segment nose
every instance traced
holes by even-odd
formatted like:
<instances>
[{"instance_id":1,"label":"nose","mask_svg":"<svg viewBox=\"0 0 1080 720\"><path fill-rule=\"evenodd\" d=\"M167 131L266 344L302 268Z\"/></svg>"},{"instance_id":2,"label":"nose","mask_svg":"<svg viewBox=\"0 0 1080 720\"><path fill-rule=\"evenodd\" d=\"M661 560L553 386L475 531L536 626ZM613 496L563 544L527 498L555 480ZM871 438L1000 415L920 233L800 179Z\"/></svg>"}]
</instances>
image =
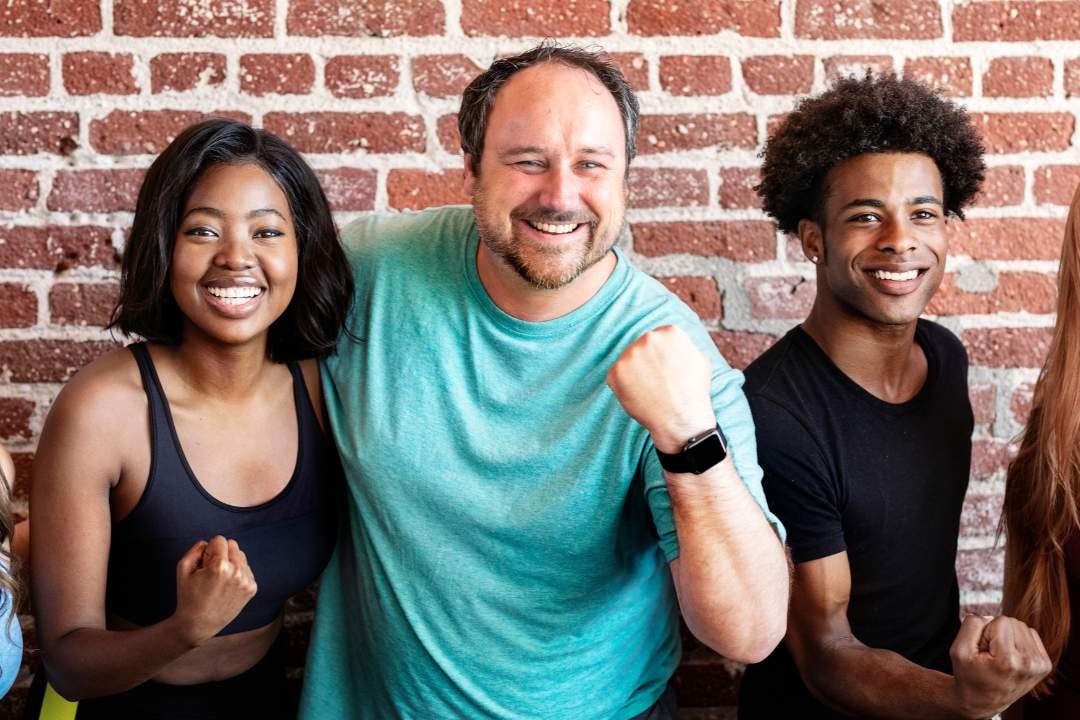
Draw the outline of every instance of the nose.
<instances>
[{"instance_id":1,"label":"nose","mask_svg":"<svg viewBox=\"0 0 1080 720\"><path fill-rule=\"evenodd\" d=\"M225 235L214 259L216 266L231 270L242 270L250 268L256 264L251 239L239 233L233 232Z\"/></svg>"},{"instance_id":2,"label":"nose","mask_svg":"<svg viewBox=\"0 0 1080 720\"><path fill-rule=\"evenodd\" d=\"M578 210L581 207L579 179L571 167L559 164L551 167L545 175L539 198L541 206L559 212Z\"/></svg>"},{"instance_id":3,"label":"nose","mask_svg":"<svg viewBox=\"0 0 1080 720\"><path fill-rule=\"evenodd\" d=\"M918 244L914 228L911 223L899 218L889 218L882 225L878 240L878 248L883 251L894 253L898 255L902 255L915 249Z\"/></svg>"}]
</instances>

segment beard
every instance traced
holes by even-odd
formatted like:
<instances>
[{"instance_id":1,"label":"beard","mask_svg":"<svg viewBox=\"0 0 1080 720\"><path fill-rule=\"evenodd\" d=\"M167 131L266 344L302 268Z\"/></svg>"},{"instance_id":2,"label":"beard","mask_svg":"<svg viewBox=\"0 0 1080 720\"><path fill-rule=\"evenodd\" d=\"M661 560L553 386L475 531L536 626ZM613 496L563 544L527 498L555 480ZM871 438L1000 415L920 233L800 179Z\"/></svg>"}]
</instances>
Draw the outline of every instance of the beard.
<instances>
[{"instance_id":1,"label":"beard","mask_svg":"<svg viewBox=\"0 0 1080 720\"><path fill-rule=\"evenodd\" d=\"M569 284L608 254L625 227L625 220L620 207L617 222L605 223L587 208L577 211L557 211L542 207L520 206L510 212L508 222L503 211L491 205L486 192L478 187L472 198L475 218L481 240L492 253L507 263L525 282L537 289L556 290ZM562 243L540 243L519 228L517 220L537 223L587 225L585 239Z\"/></svg>"}]
</instances>

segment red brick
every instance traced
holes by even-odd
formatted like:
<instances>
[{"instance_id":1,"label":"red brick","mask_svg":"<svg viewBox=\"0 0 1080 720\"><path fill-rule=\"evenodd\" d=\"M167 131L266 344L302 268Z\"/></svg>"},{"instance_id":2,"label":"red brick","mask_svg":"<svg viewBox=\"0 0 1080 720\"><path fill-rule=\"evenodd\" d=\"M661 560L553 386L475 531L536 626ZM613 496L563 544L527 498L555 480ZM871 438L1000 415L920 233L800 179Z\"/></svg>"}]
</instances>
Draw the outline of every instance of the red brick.
<instances>
[{"instance_id":1,"label":"red brick","mask_svg":"<svg viewBox=\"0 0 1080 720\"><path fill-rule=\"evenodd\" d=\"M719 189L718 194L719 206L726 209L761 208L761 199L753 188L760 180L757 168L722 168L719 173Z\"/></svg>"},{"instance_id":2,"label":"red brick","mask_svg":"<svg viewBox=\"0 0 1080 720\"><path fill-rule=\"evenodd\" d=\"M1004 551L1003 544L999 544L995 547L979 549L962 549L957 552L956 567L958 581L961 589L972 592L977 592L997 590L1001 588L1004 566Z\"/></svg>"},{"instance_id":3,"label":"red brick","mask_svg":"<svg viewBox=\"0 0 1080 720\"><path fill-rule=\"evenodd\" d=\"M0 173L0 210L19 211L30 209L35 205L39 196L39 187L35 173L31 170L3 169Z\"/></svg>"},{"instance_id":4,"label":"red brick","mask_svg":"<svg viewBox=\"0 0 1080 720\"><path fill-rule=\"evenodd\" d=\"M816 284L814 280L796 276L790 277L757 277L747 278L744 282L744 286L750 298L751 304L751 316L755 318L768 319L802 319L808 315L816 295Z\"/></svg>"},{"instance_id":5,"label":"red brick","mask_svg":"<svg viewBox=\"0 0 1080 720\"><path fill-rule=\"evenodd\" d=\"M9 371L11 381L16 383L65 382L79 369L106 352L117 347L115 343L98 341L86 342L59 340L29 340L25 341L0 341L0 375Z\"/></svg>"},{"instance_id":6,"label":"red brick","mask_svg":"<svg viewBox=\"0 0 1080 720\"><path fill-rule=\"evenodd\" d=\"M1049 165L1040 167L1035 171L1034 182L1034 194L1036 203L1069 206L1076 192L1080 187L1080 165Z\"/></svg>"},{"instance_id":7,"label":"red brick","mask_svg":"<svg viewBox=\"0 0 1080 720\"><path fill-rule=\"evenodd\" d=\"M307 153L336 153L362 151L373 153L422 152L425 148L425 132L422 118L404 113L383 113L379 112L361 113L330 112L294 113L275 112L266 114L263 121L264 127L288 142L299 151Z\"/></svg>"},{"instance_id":8,"label":"red brick","mask_svg":"<svg viewBox=\"0 0 1080 720\"><path fill-rule=\"evenodd\" d=\"M230 117L250 123L250 118L242 113L222 112L208 113L172 110L136 111L114 110L103 118L91 121L89 132L91 146L100 153L113 155L158 154L184 129L192 124L214 116Z\"/></svg>"},{"instance_id":9,"label":"red brick","mask_svg":"<svg viewBox=\"0 0 1080 720\"><path fill-rule=\"evenodd\" d=\"M992 166L987 169L986 176L980 191L976 197L974 204L980 207L995 207L1015 205L1022 203L1024 195L1025 176L1023 166Z\"/></svg>"},{"instance_id":10,"label":"red brick","mask_svg":"<svg viewBox=\"0 0 1080 720\"><path fill-rule=\"evenodd\" d=\"M687 150L714 147L725 149L733 147L751 149L757 145L756 121L752 115L744 113L725 114L642 115L637 141L638 152L642 154Z\"/></svg>"},{"instance_id":11,"label":"red brick","mask_svg":"<svg viewBox=\"0 0 1080 720\"><path fill-rule=\"evenodd\" d=\"M973 87L973 73L970 59L966 57L923 57L908 59L904 67L904 75L922 82L933 88L941 90L945 96L971 96Z\"/></svg>"},{"instance_id":12,"label":"red brick","mask_svg":"<svg viewBox=\"0 0 1080 720\"><path fill-rule=\"evenodd\" d=\"M48 56L43 54L5 53L0 55L0 96L46 96L49 92L50 70Z\"/></svg>"},{"instance_id":13,"label":"red brick","mask_svg":"<svg viewBox=\"0 0 1080 720\"><path fill-rule=\"evenodd\" d=\"M1080 96L1080 57L1066 62L1064 70L1064 88L1067 97L1073 97Z\"/></svg>"},{"instance_id":14,"label":"red brick","mask_svg":"<svg viewBox=\"0 0 1080 720\"><path fill-rule=\"evenodd\" d=\"M1052 95L1053 73L1053 63L1049 58L1035 57L1001 57L992 59L982 79L984 97L1024 97L1047 96Z\"/></svg>"},{"instance_id":15,"label":"red brick","mask_svg":"<svg viewBox=\"0 0 1080 720\"><path fill-rule=\"evenodd\" d=\"M712 277L675 276L658 278L665 286L685 303L703 320L715 320L722 319L722 301L720 292L716 282Z\"/></svg>"},{"instance_id":16,"label":"red brick","mask_svg":"<svg viewBox=\"0 0 1080 720\"><path fill-rule=\"evenodd\" d=\"M56 211L107 212L124 211L134 211L137 197L144 173L142 169L92 169L90 170L59 171L54 181L52 190L47 199L47 208Z\"/></svg>"},{"instance_id":17,"label":"red brick","mask_svg":"<svg viewBox=\"0 0 1080 720\"><path fill-rule=\"evenodd\" d=\"M608 0L504 0L498 3L487 0L462 0L461 26L466 35L473 36L537 37L594 36L607 35L610 31L610 6Z\"/></svg>"},{"instance_id":18,"label":"red brick","mask_svg":"<svg viewBox=\"0 0 1080 720\"><path fill-rule=\"evenodd\" d=\"M653 222L635 223L632 227L635 250L645 256L657 256L676 253L684 253L706 256L718 256L741 261L762 261L775 259L775 226L770 221L701 221Z\"/></svg>"},{"instance_id":19,"label":"red brick","mask_svg":"<svg viewBox=\"0 0 1080 720\"><path fill-rule=\"evenodd\" d=\"M383 0L291 0L287 17L287 31L289 35L366 37L417 36L437 35L443 33L445 25L445 14L442 3L437 0L414 0L394 3Z\"/></svg>"},{"instance_id":20,"label":"red brick","mask_svg":"<svg viewBox=\"0 0 1080 720\"><path fill-rule=\"evenodd\" d=\"M1009 446L1008 441L996 438L975 439L972 443L971 470L971 478L978 480L988 479L1005 470L1012 456Z\"/></svg>"},{"instance_id":21,"label":"red brick","mask_svg":"<svg viewBox=\"0 0 1080 720\"><path fill-rule=\"evenodd\" d=\"M771 335L749 332L721 330L709 333L724 359L733 367L742 370L775 343L777 338Z\"/></svg>"},{"instance_id":22,"label":"red brick","mask_svg":"<svg viewBox=\"0 0 1080 720\"><path fill-rule=\"evenodd\" d=\"M666 0L630 0L625 14L630 33L643 36L684 35L712 35L728 30L743 36L762 37L778 37L780 30L780 0L757 0L750 2L743 0L683 0L679 2L670 2Z\"/></svg>"},{"instance_id":23,"label":"red brick","mask_svg":"<svg viewBox=\"0 0 1080 720\"><path fill-rule=\"evenodd\" d=\"M413 85L416 90L432 97L450 97L460 95L468 84L484 70L464 55L456 55L433 55L417 57L412 60Z\"/></svg>"},{"instance_id":24,"label":"red brick","mask_svg":"<svg viewBox=\"0 0 1080 720\"><path fill-rule=\"evenodd\" d=\"M417 210L434 206L453 204L468 204L470 199L463 189L463 170L448 170L437 173L432 173L421 170L394 169L389 172L386 183L388 196L388 204L390 208L402 210L407 209Z\"/></svg>"},{"instance_id":25,"label":"red brick","mask_svg":"<svg viewBox=\"0 0 1080 720\"><path fill-rule=\"evenodd\" d=\"M37 295L25 285L10 283L0 283L0 327L9 328L16 328L31 327L37 323Z\"/></svg>"},{"instance_id":26,"label":"red brick","mask_svg":"<svg viewBox=\"0 0 1080 720\"><path fill-rule=\"evenodd\" d=\"M663 168L645 168L639 167L631 169L628 182L629 190L629 206L638 208L655 207L670 207L703 206L708 204L708 182L706 170Z\"/></svg>"},{"instance_id":27,"label":"red brick","mask_svg":"<svg viewBox=\"0 0 1080 720\"><path fill-rule=\"evenodd\" d=\"M15 481L12 494L15 499L23 501L27 501L29 497L29 481L34 457L34 453L30 452L11 452L12 459L15 467ZM34 646L29 644L29 640L24 626L24 642L29 646ZM11 692L5 697L10 697L16 688L13 688Z\"/></svg>"},{"instance_id":28,"label":"red brick","mask_svg":"<svg viewBox=\"0 0 1080 720\"><path fill-rule=\"evenodd\" d=\"M954 255L967 255L977 260L997 259L1014 260L1058 260L1064 229L1064 220L1043 218L981 218L962 221L949 221L950 253Z\"/></svg>"},{"instance_id":29,"label":"red brick","mask_svg":"<svg viewBox=\"0 0 1080 720\"><path fill-rule=\"evenodd\" d=\"M797 37L832 40L858 38L903 39L926 39L941 38L943 27L939 3L935 0L891 0L887 3L868 0L798 0L796 7L795 32Z\"/></svg>"},{"instance_id":30,"label":"red brick","mask_svg":"<svg viewBox=\"0 0 1080 720\"><path fill-rule=\"evenodd\" d=\"M609 56L619 68L627 81L637 93L649 90L648 61L641 53L613 53Z\"/></svg>"},{"instance_id":31,"label":"red brick","mask_svg":"<svg viewBox=\"0 0 1080 720\"><path fill-rule=\"evenodd\" d=\"M976 328L964 330L962 338L968 349L971 365L1005 368L1041 368L1047 352L1051 336L1051 328L1034 327L1032 328Z\"/></svg>"},{"instance_id":32,"label":"red brick","mask_svg":"<svg viewBox=\"0 0 1080 720\"><path fill-rule=\"evenodd\" d=\"M0 438L10 440L17 437L25 439L31 437L30 419L35 408L35 403L29 400L18 398L0 397Z\"/></svg>"},{"instance_id":33,"label":"red brick","mask_svg":"<svg viewBox=\"0 0 1080 720\"><path fill-rule=\"evenodd\" d=\"M814 59L812 55L766 55L745 58L742 62L742 74L747 86L754 93L766 95L807 94L813 85Z\"/></svg>"},{"instance_id":34,"label":"red brick","mask_svg":"<svg viewBox=\"0 0 1080 720\"><path fill-rule=\"evenodd\" d=\"M15 155L27 155L39 153L69 154L76 148L79 122L77 114L68 112L0 112L0 154Z\"/></svg>"},{"instance_id":35,"label":"red brick","mask_svg":"<svg viewBox=\"0 0 1080 720\"><path fill-rule=\"evenodd\" d=\"M240 87L243 92L258 96L273 94L303 94L309 92L314 84L315 74L314 62L309 54L299 54L260 53L262 54L245 54L240 57Z\"/></svg>"},{"instance_id":36,"label":"red brick","mask_svg":"<svg viewBox=\"0 0 1080 720\"><path fill-rule=\"evenodd\" d=\"M67 226L29 227L8 225L0 227L0 267L15 269L51 269L58 272L74 267L103 267L112 269L118 266L117 254L111 242L111 231L107 228L88 226Z\"/></svg>"},{"instance_id":37,"label":"red brick","mask_svg":"<svg viewBox=\"0 0 1080 720\"><path fill-rule=\"evenodd\" d=\"M962 290L955 285L955 274L946 274L939 290L928 305L927 312L936 315L964 315L1026 312L1036 314L1045 314L1054 312L1057 294L1057 287L1054 275L1035 272L1000 272L997 278L997 286L989 292L975 292Z\"/></svg>"},{"instance_id":38,"label":"red brick","mask_svg":"<svg viewBox=\"0 0 1080 720\"><path fill-rule=\"evenodd\" d=\"M1014 390L1010 402L1010 411L1014 422L1020 425L1026 424L1032 405L1035 383L1024 382L1019 384Z\"/></svg>"},{"instance_id":39,"label":"red brick","mask_svg":"<svg viewBox=\"0 0 1080 720\"><path fill-rule=\"evenodd\" d=\"M1080 39L1080 5L1073 0L1055 1L1036 0L1032 1L974 2L956 5L953 10L953 41L1009 41L1064 40Z\"/></svg>"},{"instance_id":40,"label":"red brick","mask_svg":"<svg viewBox=\"0 0 1080 720\"><path fill-rule=\"evenodd\" d=\"M152 93L175 92L183 92L222 84L226 76L226 59L224 55L216 53L165 53L153 57L150 63Z\"/></svg>"},{"instance_id":41,"label":"red brick","mask_svg":"<svg viewBox=\"0 0 1080 720\"><path fill-rule=\"evenodd\" d=\"M129 95L138 93L139 89L133 74L133 56L127 53L115 54L100 52L65 53L62 60L62 74L64 87L70 95L110 94L115 95Z\"/></svg>"},{"instance_id":42,"label":"red brick","mask_svg":"<svg viewBox=\"0 0 1080 720\"><path fill-rule=\"evenodd\" d=\"M142 37L260 37L272 37L274 33L274 0L208 0L196 4L188 0L116 0L114 7L114 31L116 35Z\"/></svg>"},{"instance_id":43,"label":"red brick","mask_svg":"<svg viewBox=\"0 0 1080 720\"><path fill-rule=\"evenodd\" d=\"M661 57L660 62L659 75L661 88L673 95L691 96L706 95L721 95L731 91L731 61L725 56L705 56L679 55Z\"/></svg>"},{"instance_id":44,"label":"red brick","mask_svg":"<svg viewBox=\"0 0 1080 720\"><path fill-rule=\"evenodd\" d=\"M72 37L93 35L102 29L99 0L9 0L0 7L0 36L27 37Z\"/></svg>"},{"instance_id":45,"label":"red brick","mask_svg":"<svg viewBox=\"0 0 1080 720\"><path fill-rule=\"evenodd\" d=\"M462 151L457 119L457 113L440 116L437 121L437 133L440 144L446 151L455 154L460 154Z\"/></svg>"},{"instance_id":46,"label":"red brick","mask_svg":"<svg viewBox=\"0 0 1080 720\"><path fill-rule=\"evenodd\" d=\"M876 75L882 75L890 73L893 69L893 62L891 56L866 56L844 55L824 58L824 67L826 79L830 84L843 77L852 77L862 78L868 71Z\"/></svg>"},{"instance_id":47,"label":"red brick","mask_svg":"<svg viewBox=\"0 0 1080 720\"><path fill-rule=\"evenodd\" d=\"M971 383L969 387L969 398L972 406L975 423L980 424L992 423L996 415L996 386L990 383Z\"/></svg>"},{"instance_id":48,"label":"red brick","mask_svg":"<svg viewBox=\"0 0 1080 720\"><path fill-rule=\"evenodd\" d=\"M717 657L713 663L687 663L678 667L671 681L677 694L680 708L714 708L735 705L737 699L738 679L742 673L729 668ZM706 717L729 717L711 714Z\"/></svg>"},{"instance_id":49,"label":"red brick","mask_svg":"<svg viewBox=\"0 0 1080 720\"><path fill-rule=\"evenodd\" d=\"M317 171L321 184L334 211L364 211L373 209L376 190L377 173L372 170L353 168L338 168Z\"/></svg>"},{"instance_id":50,"label":"red brick","mask_svg":"<svg viewBox=\"0 0 1080 720\"><path fill-rule=\"evenodd\" d=\"M393 55L370 56L355 55L353 56L337 56L328 61L325 68L325 83L328 90L336 97L361 98L393 95L399 82L399 59Z\"/></svg>"},{"instance_id":51,"label":"red brick","mask_svg":"<svg viewBox=\"0 0 1080 720\"><path fill-rule=\"evenodd\" d=\"M995 534L1002 507L1003 497L1001 493L985 493L969 491L964 501L961 517L961 536L986 536Z\"/></svg>"},{"instance_id":52,"label":"red brick","mask_svg":"<svg viewBox=\"0 0 1080 720\"><path fill-rule=\"evenodd\" d=\"M59 325L103 326L107 324L118 297L119 291L118 285L114 283L58 283L52 287L49 297L50 314L52 322Z\"/></svg>"}]
</instances>

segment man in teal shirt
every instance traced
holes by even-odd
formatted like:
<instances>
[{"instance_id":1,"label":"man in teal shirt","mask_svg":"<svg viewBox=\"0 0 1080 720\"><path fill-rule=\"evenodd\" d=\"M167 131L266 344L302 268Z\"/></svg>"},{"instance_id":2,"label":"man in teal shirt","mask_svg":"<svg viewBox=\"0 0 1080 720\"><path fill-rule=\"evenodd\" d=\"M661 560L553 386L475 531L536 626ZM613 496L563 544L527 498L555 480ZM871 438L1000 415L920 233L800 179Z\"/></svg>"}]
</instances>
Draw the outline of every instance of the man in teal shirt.
<instances>
[{"instance_id":1,"label":"man in teal shirt","mask_svg":"<svg viewBox=\"0 0 1080 720\"><path fill-rule=\"evenodd\" d=\"M675 716L667 685L679 659L678 611L699 638L730 659L753 662L766 656L784 635L788 586L781 527L764 505L750 415L738 372L727 367L694 314L656 282L631 266L614 244L624 227L627 165L633 156L638 104L623 77L601 55L547 44L496 63L466 89L459 118L471 206L361 220L343 231L358 285L352 329L361 341L345 341L323 367L326 403L347 478L346 527L322 582L300 712L304 718L563 718L577 720Z\"/></svg>"}]
</instances>

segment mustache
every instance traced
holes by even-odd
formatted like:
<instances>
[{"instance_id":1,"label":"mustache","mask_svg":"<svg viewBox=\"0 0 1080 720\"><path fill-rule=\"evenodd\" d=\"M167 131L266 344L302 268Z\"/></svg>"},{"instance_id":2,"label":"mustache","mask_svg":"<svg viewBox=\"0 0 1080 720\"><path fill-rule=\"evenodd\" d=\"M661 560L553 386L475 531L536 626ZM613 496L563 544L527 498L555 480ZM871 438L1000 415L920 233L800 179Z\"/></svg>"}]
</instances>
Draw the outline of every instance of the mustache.
<instances>
[{"instance_id":1,"label":"mustache","mask_svg":"<svg viewBox=\"0 0 1080 720\"><path fill-rule=\"evenodd\" d=\"M511 218L537 223L560 224L581 224L586 223L592 225L598 223L599 219L595 214L587 210L558 211L544 208L519 208L511 211Z\"/></svg>"}]
</instances>

